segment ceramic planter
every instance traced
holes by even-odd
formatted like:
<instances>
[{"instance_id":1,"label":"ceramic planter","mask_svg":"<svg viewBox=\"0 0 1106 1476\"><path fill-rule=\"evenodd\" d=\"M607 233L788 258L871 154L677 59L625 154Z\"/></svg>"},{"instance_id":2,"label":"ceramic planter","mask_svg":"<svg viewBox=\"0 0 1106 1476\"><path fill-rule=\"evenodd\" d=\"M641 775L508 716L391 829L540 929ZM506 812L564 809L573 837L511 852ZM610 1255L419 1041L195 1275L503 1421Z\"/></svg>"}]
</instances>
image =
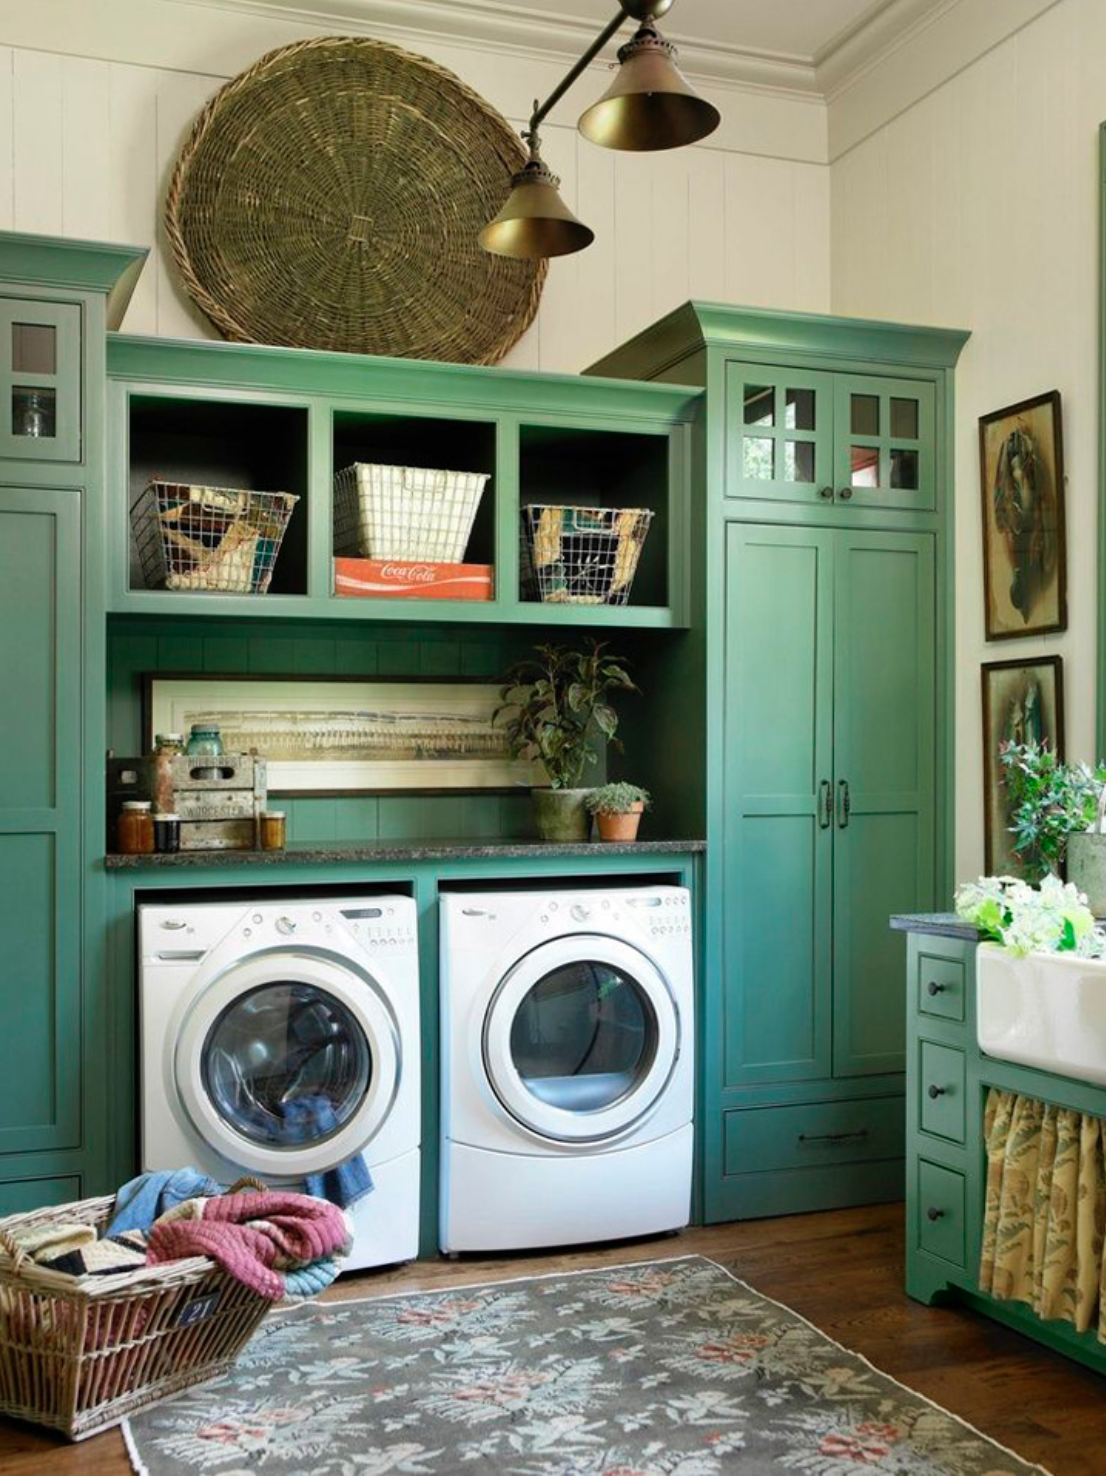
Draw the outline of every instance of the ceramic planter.
<instances>
[{"instance_id":1,"label":"ceramic planter","mask_svg":"<svg viewBox=\"0 0 1106 1476\"><path fill-rule=\"evenodd\" d=\"M552 842L564 842L585 841L589 838L590 820L585 801L590 791L586 788L568 789L553 789L537 788L531 791L536 825L540 839Z\"/></svg>"},{"instance_id":2,"label":"ceramic planter","mask_svg":"<svg viewBox=\"0 0 1106 1476\"><path fill-rule=\"evenodd\" d=\"M600 840L606 842L630 842L636 840L642 813L644 809L644 802L638 801L627 812L609 813L596 812L595 818L597 822Z\"/></svg>"}]
</instances>

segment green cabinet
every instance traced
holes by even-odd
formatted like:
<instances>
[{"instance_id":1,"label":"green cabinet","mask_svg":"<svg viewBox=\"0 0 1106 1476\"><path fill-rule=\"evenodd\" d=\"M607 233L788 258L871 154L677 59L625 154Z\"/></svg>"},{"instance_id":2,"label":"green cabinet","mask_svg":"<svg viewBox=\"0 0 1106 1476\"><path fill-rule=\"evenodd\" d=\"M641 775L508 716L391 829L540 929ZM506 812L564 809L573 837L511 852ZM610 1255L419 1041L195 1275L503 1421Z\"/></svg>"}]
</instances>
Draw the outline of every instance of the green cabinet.
<instances>
[{"instance_id":1,"label":"green cabinet","mask_svg":"<svg viewBox=\"0 0 1106 1476\"><path fill-rule=\"evenodd\" d=\"M934 710L933 539L927 534L886 534L730 523L726 533L724 909L726 924L725 1079L730 1086L894 1073L903 1070L903 1004L896 984L902 969L886 926L888 913L931 906L934 889Z\"/></svg>"},{"instance_id":2,"label":"green cabinet","mask_svg":"<svg viewBox=\"0 0 1106 1476\"><path fill-rule=\"evenodd\" d=\"M81 407L81 306L74 302L46 302L6 297L0 299L0 459L54 462L80 462L82 454Z\"/></svg>"},{"instance_id":3,"label":"green cabinet","mask_svg":"<svg viewBox=\"0 0 1106 1476\"><path fill-rule=\"evenodd\" d=\"M727 497L824 505L840 503L902 511L932 510L936 507L935 394L933 383L917 380L781 368L730 360L726 366L726 493Z\"/></svg>"},{"instance_id":4,"label":"green cabinet","mask_svg":"<svg viewBox=\"0 0 1106 1476\"><path fill-rule=\"evenodd\" d=\"M0 641L0 685L8 715L0 731L0 934L4 938L3 1005L5 1029L0 1035L0 1154L74 1147L78 1141L81 1074L81 748L79 743L81 696L81 540L79 491L0 487L0 624L19 638Z\"/></svg>"}]
</instances>

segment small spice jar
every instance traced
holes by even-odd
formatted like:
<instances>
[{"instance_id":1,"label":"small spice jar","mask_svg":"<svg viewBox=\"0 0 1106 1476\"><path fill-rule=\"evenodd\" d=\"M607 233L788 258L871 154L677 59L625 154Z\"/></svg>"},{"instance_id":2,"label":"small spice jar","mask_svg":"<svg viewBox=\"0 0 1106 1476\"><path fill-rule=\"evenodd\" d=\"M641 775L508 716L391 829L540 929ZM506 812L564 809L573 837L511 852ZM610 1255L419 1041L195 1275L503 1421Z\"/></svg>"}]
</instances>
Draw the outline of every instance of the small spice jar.
<instances>
[{"instance_id":1,"label":"small spice jar","mask_svg":"<svg viewBox=\"0 0 1106 1476\"><path fill-rule=\"evenodd\" d=\"M170 812L154 813L153 821L155 848L158 853L175 853L181 850L181 823L179 814Z\"/></svg>"},{"instance_id":2,"label":"small spice jar","mask_svg":"<svg viewBox=\"0 0 1106 1476\"><path fill-rule=\"evenodd\" d=\"M141 855L152 854L155 848L154 829L151 801L124 801L117 827L117 843L119 853L127 855Z\"/></svg>"},{"instance_id":3,"label":"small spice jar","mask_svg":"<svg viewBox=\"0 0 1106 1476\"><path fill-rule=\"evenodd\" d=\"M262 850L280 850L286 847L286 812L266 810L260 813L261 846Z\"/></svg>"},{"instance_id":4,"label":"small spice jar","mask_svg":"<svg viewBox=\"0 0 1106 1476\"><path fill-rule=\"evenodd\" d=\"M191 726L186 752L189 757L220 757L224 751L219 726L209 723L200 723ZM197 767L193 772L199 779L211 779L220 777L220 767Z\"/></svg>"}]
</instances>

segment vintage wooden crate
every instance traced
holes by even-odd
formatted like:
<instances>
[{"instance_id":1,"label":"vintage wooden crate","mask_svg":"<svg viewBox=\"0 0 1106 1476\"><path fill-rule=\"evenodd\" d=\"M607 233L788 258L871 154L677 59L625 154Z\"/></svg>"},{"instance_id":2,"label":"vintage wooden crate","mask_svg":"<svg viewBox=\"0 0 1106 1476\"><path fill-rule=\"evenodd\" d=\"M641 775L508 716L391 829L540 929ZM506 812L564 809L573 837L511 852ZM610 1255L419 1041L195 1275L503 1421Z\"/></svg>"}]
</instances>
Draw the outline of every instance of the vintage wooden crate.
<instances>
[{"instance_id":1,"label":"vintage wooden crate","mask_svg":"<svg viewBox=\"0 0 1106 1476\"><path fill-rule=\"evenodd\" d=\"M216 758L184 755L172 759L176 812L181 818L181 850L257 849L259 844L259 816L267 804L267 761L255 754L223 754ZM108 850L115 850L115 824L124 799L148 799L152 797L153 758L108 758Z\"/></svg>"}]
</instances>

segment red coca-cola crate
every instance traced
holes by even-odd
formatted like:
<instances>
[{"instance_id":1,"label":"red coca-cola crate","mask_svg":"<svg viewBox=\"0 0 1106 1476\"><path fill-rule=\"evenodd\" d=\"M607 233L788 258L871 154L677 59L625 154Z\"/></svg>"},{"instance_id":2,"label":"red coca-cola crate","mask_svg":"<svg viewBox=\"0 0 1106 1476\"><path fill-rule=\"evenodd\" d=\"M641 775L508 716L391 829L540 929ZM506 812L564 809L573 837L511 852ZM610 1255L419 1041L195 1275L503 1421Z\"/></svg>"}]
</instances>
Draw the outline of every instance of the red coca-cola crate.
<instances>
[{"instance_id":1,"label":"red coca-cola crate","mask_svg":"<svg viewBox=\"0 0 1106 1476\"><path fill-rule=\"evenodd\" d=\"M338 556L335 560L335 593L340 596L371 598L405 598L447 600L489 601L493 598L493 565L445 562L380 560Z\"/></svg>"}]
</instances>

